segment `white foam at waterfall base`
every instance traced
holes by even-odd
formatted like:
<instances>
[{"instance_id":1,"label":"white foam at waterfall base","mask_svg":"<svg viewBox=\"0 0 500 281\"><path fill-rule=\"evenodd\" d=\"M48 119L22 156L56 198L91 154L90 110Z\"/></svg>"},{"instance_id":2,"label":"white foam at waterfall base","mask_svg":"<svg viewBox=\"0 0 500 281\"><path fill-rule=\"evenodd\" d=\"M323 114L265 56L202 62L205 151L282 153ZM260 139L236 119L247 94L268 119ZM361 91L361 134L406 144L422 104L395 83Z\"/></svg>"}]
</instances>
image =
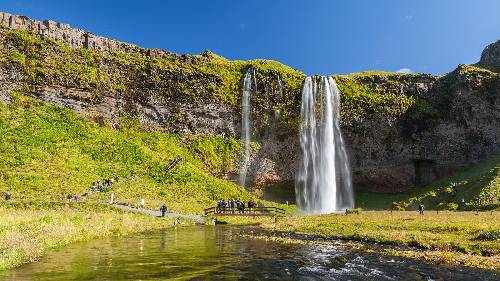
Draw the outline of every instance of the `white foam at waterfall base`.
<instances>
[{"instance_id":1,"label":"white foam at waterfall base","mask_svg":"<svg viewBox=\"0 0 500 281\"><path fill-rule=\"evenodd\" d=\"M313 214L331 213L353 207L354 203L350 170L346 149L339 125L340 115L340 102L339 91L333 78L322 77L318 78L307 77L304 82L302 94L300 135L301 159L296 179L296 197L299 208L306 213Z\"/></svg>"}]
</instances>

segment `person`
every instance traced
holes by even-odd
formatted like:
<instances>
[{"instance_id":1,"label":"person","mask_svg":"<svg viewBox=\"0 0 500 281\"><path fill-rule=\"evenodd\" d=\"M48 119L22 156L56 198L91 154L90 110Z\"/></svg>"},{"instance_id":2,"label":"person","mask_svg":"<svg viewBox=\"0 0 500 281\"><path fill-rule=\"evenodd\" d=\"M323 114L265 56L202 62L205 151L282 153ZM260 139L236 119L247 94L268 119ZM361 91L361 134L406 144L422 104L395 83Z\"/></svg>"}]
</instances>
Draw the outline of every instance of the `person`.
<instances>
[{"instance_id":1,"label":"person","mask_svg":"<svg viewBox=\"0 0 500 281\"><path fill-rule=\"evenodd\" d=\"M79 201L79 197L78 194L75 194L74 197L74 201L77 202Z\"/></svg>"},{"instance_id":2,"label":"person","mask_svg":"<svg viewBox=\"0 0 500 281\"><path fill-rule=\"evenodd\" d=\"M418 209L421 216L422 215L424 214L424 207L423 203L420 203L419 207L418 205Z\"/></svg>"},{"instance_id":3,"label":"person","mask_svg":"<svg viewBox=\"0 0 500 281\"><path fill-rule=\"evenodd\" d=\"M73 198L72 194L68 194L67 197L68 202L72 202L71 201Z\"/></svg>"},{"instance_id":4,"label":"person","mask_svg":"<svg viewBox=\"0 0 500 281\"><path fill-rule=\"evenodd\" d=\"M142 196L140 202L140 206L143 210L145 206L145 201L143 197Z\"/></svg>"},{"instance_id":5,"label":"person","mask_svg":"<svg viewBox=\"0 0 500 281\"><path fill-rule=\"evenodd\" d=\"M7 193L5 193L5 201L7 201L11 200L11 194Z\"/></svg>"},{"instance_id":6,"label":"person","mask_svg":"<svg viewBox=\"0 0 500 281\"><path fill-rule=\"evenodd\" d=\"M392 213L392 212L398 209L398 203L394 201L393 201L391 205L391 215Z\"/></svg>"},{"instance_id":7,"label":"person","mask_svg":"<svg viewBox=\"0 0 500 281\"><path fill-rule=\"evenodd\" d=\"M245 210L245 202L243 201L240 202L241 214L244 214Z\"/></svg>"},{"instance_id":8,"label":"person","mask_svg":"<svg viewBox=\"0 0 500 281\"><path fill-rule=\"evenodd\" d=\"M97 191L95 190L97 189L96 182L93 182L91 186L91 190L93 191Z\"/></svg>"},{"instance_id":9,"label":"person","mask_svg":"<svg viewBox=\"0 0 500 281\"><path fill-rule=\"evenodd\" d=\"M115 179L115 183L118 183L119 182L119 178L116 174Z\"/></svg>"},{"instance_id":10,"label":"person","mask_svg":"<svg viewBox=\"0 0 500 281\"><path fill-rule=\"evenodd\" d=\"M112 205L114 200L114 194L113 191L110 195L110 200L109 204Z\"/></svg>"},{"instance_id":11,"label":"person","mask_svg":"<svg viewBox=\"0 0 500 281\"><path fill-rule=\"evenodd\" d=\"M165 213L167 212L167 206L164 204L163 204L160 209L161 213L161 216L164 217L165 217Z\"/></svg>"},{"instance_id":12,"label":"person","mask_svg":"<svg viewBox=\"0 0 500 281\"><path fill-rule=\"evenodd\" d=\"M240 207L241 203L239 199L237 199L236 202L236 209L239 214L241 211L241 205Z\"/></svg>"},{"instance_id":13,"label":"person","mask_svg":"<svg viewBox=\"0 0 500 281\"><path fill-rule=\"evenodd\" d=\"M234 209L235 205L233 199L230 199L229 204L229 206L231 214L234 214Z\"/></svg>"},{"instance_id":14,"label":"person","mask_svg":"<svg viewBox=\"0 0 500 281\"><path fill-rule=\"evenodd\" d=\"M247 206L248 204L248 210L250 214L252 212L253 204L252 200L249 200Z\"/></svg>"}]
</instances>

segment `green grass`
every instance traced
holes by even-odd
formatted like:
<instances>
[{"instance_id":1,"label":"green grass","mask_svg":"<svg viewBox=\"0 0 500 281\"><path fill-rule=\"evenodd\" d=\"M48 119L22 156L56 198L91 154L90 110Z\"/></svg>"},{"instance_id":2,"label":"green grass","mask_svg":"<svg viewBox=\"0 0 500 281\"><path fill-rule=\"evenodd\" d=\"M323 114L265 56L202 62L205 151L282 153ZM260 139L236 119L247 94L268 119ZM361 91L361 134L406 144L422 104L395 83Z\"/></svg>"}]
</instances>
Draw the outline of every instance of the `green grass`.
<instances>
[{"instance_id":1,"label":"green grass","mask_svg":"<svg viewBox=\"0 0 500 281\"><path fill-rule=\"evenodd\" d=\"M500 212L484 212L480 213L466 212L442 212L438 214L434 212L428 212L422 217L416 212L393 212L392 216L389 212L374 211L351 215L330 215L305 217L292 217L279 221L276 229L305 233L312 233L324 237L335 237L363 241L379 242L385 244L416 246L431 250L445 250L462 252L467 254L490 255L500 255L500 246L496 241L475 239L482 233L500 229Z\"/></svg>"},{"instance_id":2,"label":"green grass","mask_svg":"<svg viewBox=\"0 0 500 281\"><path fill-rule=\"evenodd\" d=\"M234 149L227 148L218 136L211 136L207 139L184 140L178 135L155 131L145 131L131 118L122 118L122 129L118 130L91 122L85 120L83 116L66 109L46 104L38 100L21 95L12 95L13 105L0 105L0 169L0 193L9 192L17 201L64 201L66 194L82 194L88 191L92 182L105 177L119 177L121 181L113 187L117 202L137 204L141 197L145 197L147 206L155 209L165 202L171 210L183 212L199 213L202 209L212 205L220 198L238 197L247 200L252 196L241 187L213 176L207 173L216 167L215 173L226 165L221 162L221 156L226 155L232 158ZM186 160L168 173L165 169L170 161L178 155ZM106 200L109 194L91 196L88 200ZM234 147L239 147L233 139ZM228 151L219 155L219 151Z\"/></svg>"},{"instance_id":3,"label":"green grass","mask_svg":"<svg viewBox=\"0 0 500 281\"><path fill-rule=\"evenodd\" d=\"M279 220L275 223L269 220L261 220L260 225L265 229L306 234L324 238L337 238L355 241L375 242L382 244L412 246L435 252L432 257L435 261L466 264L472 266L491 268L498 268L498 257L500 253L500 245L498 241L498 232L500 228L500 212L455 212L445 211L438 214L434 212L428 212L422 216L415 212L406 212L370 211L347 215L338 214L315 216L294 216ZM418 253L412 250L396 249L411 257L421 257L421 255L431 255L431 252Z\"/></svg>"}]
</instances>

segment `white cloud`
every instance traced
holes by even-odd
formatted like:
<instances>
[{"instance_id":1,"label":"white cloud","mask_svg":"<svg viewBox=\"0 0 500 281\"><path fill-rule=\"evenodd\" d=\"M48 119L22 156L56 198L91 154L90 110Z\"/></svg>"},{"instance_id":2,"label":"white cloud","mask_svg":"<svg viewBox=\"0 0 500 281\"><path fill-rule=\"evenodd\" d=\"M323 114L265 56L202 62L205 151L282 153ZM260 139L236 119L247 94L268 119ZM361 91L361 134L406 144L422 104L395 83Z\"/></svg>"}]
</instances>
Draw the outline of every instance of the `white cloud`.
<instances>
[{"instance_id":1,"label":"white cloud","mask_svg":"<svg viewBox=\"0 0 500 281\"><path fill-rule=\"evenodd\" d=\"M396 71L398 73L408 74L412 74L414 72L409 68L402 68Z\"/></svg>"},{"instance_id":2,"label":"white cloud","mask_svg":"<svg viewBox=\"0 0 500 281\"><path fill-rule=\"evenodd\" d=\"M406 15L404 18L405 20L410 21L413 19L413 15Z\"/></svg>"}]
</instances>

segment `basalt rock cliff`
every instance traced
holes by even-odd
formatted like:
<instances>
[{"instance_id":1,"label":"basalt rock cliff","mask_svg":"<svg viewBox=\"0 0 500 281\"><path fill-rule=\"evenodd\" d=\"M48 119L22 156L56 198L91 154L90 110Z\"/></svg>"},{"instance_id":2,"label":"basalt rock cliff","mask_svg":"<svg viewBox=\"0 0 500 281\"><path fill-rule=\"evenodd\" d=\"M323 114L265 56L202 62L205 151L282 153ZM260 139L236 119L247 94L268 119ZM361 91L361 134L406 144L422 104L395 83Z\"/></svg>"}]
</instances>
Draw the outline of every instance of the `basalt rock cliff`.
<instances>
[{"instance_id":1,"label":"basalt rock cliff","mask_svg":"<svg viewBox=\"0 0 500 281\"><path fill-rule=\"evenodd\" d=\"M255 72L257 88L251 99L252 109L252 154L249 173L253 187L271 186L292 189L299 155L298 132L301 90L304 74L277 62L265 60L231 61L207 51L199 55L180 55L156 49L146 49L99 36L52 21L35 21L26 17L0 13L0 102L8 104L13 94L30 95L84 114L90 120L120 129L122 117L139 119L147 129L176 132L189 141L197 136L210 136L224 143L224 156L238 159L240 147L233 141L239 138L241 123L241 101L242 79L248 68ZM492 154L500 152L500 40L485 49L477 65L463 65L443 76L378 72L369 72L334 76L341 91L341 125L348 148L355 189L385 192L398 191L425 184L451 173L460 167L473 164ZM202 155L206 160L207 170L222 178L235 179L239 165L210 161L209 155Z\"/></svg>"}]
</instances>

